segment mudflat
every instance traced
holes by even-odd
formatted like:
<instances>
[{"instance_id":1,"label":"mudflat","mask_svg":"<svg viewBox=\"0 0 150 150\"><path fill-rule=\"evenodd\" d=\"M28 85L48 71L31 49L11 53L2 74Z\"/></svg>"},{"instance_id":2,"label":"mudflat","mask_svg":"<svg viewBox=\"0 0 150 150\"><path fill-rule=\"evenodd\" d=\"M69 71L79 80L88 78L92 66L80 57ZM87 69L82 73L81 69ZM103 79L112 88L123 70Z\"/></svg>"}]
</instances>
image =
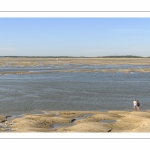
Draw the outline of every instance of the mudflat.
<instances>
[{"instance_id":1,"label":"mudflat","mask_svg":"<svg viewBox=\"0 0 150 150\"><path fill-rule=\"evenodd\" d=\"M150 111L122 111L114 110L112 111L103 112L91 111L46 111L42 113L44 114L25 114L21 117L7 120L4 116L1 116L0 125L0 131L11 132L150 132Z\"/></svg>"},{"instance_id":2,"label":"mudflat","mask_svg":"<svg viewBox=\"0 0 150 150\"><path fill-rule=\"evenodd\" d=\"M1 57L0 60L0 67L12 66L19 67L27 67L40 66L44 66L55 65L60 66L64 65L64 68L60 70L48 70L44 72L39 71L41 72L35 71L37 72L21 71L11 71L7 72L3 71L0 72L2 74L33 74L59 72L118 72L125 73L138 72L143 73L150 72L150 66L149 68L150 62L150 58L26 58L22 57L24 58L17 57L19 58L7 57ZM66 64L75 65L134 65L134 68L117 68L119 69L114 68L106 69L108 68L100 69L96 69L92 68L82 69L74 68L70 69L66 68L65 67ZM138 67L138 65L145 65L148 67L140 68Z\"/></svg>"},{"instance_id":3,"label":"mudflat","mask_svg":"<svg viewBox=\"0 0 150 150\"><path fill-rule=\"evenodd\" d=\"M33 58L27 58L17 57L19 58L11 57L1 57L0 60L0 66L5 66L3 65L9 66L7 65L16 66L29 66L44 65L48 65L55 64L59 65L68 64L83 64L100 65L109 65L107 64L116 65L127 65L125 64L134 65L150 65L150 58Z\"/></svg>"}]
</instances>

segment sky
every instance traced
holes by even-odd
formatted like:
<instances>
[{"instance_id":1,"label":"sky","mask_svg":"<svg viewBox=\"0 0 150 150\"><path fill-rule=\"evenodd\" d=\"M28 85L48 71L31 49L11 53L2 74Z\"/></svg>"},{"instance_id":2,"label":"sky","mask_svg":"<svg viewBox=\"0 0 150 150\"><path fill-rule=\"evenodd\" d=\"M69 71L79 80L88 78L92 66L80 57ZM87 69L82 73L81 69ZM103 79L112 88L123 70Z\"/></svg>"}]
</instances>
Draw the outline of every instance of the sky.
<instances>
[{"instance_id":1,"label":"sky","mask_svg":"<svg viewBox=\"0 0 150 150\"><path fill-rule=\"evenodd\" d=\"M79 57L84 56L91 57L117 55L133 55L146 57L150 56L150 18L0 18L0 56L75 56Z\"/></svg>"}]
</instances>

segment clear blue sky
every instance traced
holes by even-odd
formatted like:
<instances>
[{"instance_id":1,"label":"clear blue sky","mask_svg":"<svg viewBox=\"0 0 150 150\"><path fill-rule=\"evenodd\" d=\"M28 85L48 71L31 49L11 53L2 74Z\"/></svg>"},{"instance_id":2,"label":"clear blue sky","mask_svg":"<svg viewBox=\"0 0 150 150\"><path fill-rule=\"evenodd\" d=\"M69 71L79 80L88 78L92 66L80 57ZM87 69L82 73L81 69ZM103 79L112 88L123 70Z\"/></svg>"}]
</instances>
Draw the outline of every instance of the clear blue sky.
<instances>
[{"instance_id":1,"label":"clear blue sky","mask_svg":"<svg viewBox=\"0 0 150 150\"><path fill-rule=\"evenodd\" d=\"M120 55L129 55L146 56L150 56L150 18L0 18L0 56L97 56Z\"/></svg>"}]
</instances>

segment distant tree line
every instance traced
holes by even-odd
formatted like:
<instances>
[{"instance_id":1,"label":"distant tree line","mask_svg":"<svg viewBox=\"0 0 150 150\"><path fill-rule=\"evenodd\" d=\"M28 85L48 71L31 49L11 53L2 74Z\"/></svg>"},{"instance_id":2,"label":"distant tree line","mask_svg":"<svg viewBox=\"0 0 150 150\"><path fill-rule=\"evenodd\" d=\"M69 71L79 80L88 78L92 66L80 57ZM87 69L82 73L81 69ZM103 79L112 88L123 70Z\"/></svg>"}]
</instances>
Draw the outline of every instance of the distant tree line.
<instances>
[{"instance_id":1,"label":"distant tree line","mask_svg":"<svg viewBox=\"0 0 150 150\"><path fill-rule=\"evenodd\" d=\"M117 56L104 56L101 58L146 58L144 57L131 55L125 55L121 56L123 55L119 56L115 55Z\"/></svg>"}]
</instances>

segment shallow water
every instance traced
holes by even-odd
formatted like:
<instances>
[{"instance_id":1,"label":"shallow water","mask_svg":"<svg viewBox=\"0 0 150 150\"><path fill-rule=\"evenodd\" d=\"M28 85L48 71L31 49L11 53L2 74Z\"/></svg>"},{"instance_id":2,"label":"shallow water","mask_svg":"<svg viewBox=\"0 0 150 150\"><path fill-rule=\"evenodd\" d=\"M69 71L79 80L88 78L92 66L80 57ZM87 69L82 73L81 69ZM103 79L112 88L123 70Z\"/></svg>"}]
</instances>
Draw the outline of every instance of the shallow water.
<instances>
[{"instance_id":1,"label":"shallow water","mask_svg":"<svg viewBox=\"0 0 150 150\"><path fill-rule=\"evenodd\" d=\"M28 66L23 67L19 66L20 67L10 66L6 66L0 67L0 75L3 72L7 73L6 74L10 72L30 72L28 73L35 72L40 72L38 73L42 72L55 71L62 70L66 69L64 70L81 70L94 69L92 70L101 69L131 69L138 68L136 69L142 68L140 69L149 68L149 65L81 65L83 64L79 65L70 64L66 64L64 65L57 65L41 66Z\"/></svg>"},{"instance_id":2,"label":"shallow water","mask_svg":"<svg viewBox=\"0 0 150 150\"><path fill-rule=\"evenodd\" d=\"M150 73L137 73L135 72L127 74L125 73L117 73L87 72L72 72L68 73L58 72L53 72L46 74L30 74L18 75L16 74L0 75L0 114L13 115L27 113L37 113L41 110L90 110L97 111L120 110L133 110L132 102L134 98L139 99L141 106L140 110L146 110L150 108L149 98L150 84ZM0 72L5 70L9 71L24 70L33 71L37 71L37 70L42 72L49 69L70 69L79 68L83 69L92 68L120 68L149 67L147 66L139 66L125 65L121 66L113 65L94 66L88 65L67 65L63 66L50 66L44 67L40 66L32 67L1 67Z\"/></svg>"},{"instance_id":3,"label":"shallow water","mask_svg":"<svg viewBox=\"0 0 150 150\"><path fill-rule=\"evenodd\" d=\"M99 122L108 123L113 123L117 121L115 120L102 120Z\"/></svg>"},{"instance_id":4,"label":"shallow water","mask_svg":"<svg viewBox=\"0 0 150 150\"><path fill-rule=\"evenodd\" d=\"M76 118L72 118L70 123L61 123L53 124L53 128L51 129L55 129L54 130L59 128L60 127L69 127L75 125L75 123L77 120L81 120L85 118L86 117L90 117L94 115L91 114L84 114L80 117Z\"/></svg>"}]
</instances>

